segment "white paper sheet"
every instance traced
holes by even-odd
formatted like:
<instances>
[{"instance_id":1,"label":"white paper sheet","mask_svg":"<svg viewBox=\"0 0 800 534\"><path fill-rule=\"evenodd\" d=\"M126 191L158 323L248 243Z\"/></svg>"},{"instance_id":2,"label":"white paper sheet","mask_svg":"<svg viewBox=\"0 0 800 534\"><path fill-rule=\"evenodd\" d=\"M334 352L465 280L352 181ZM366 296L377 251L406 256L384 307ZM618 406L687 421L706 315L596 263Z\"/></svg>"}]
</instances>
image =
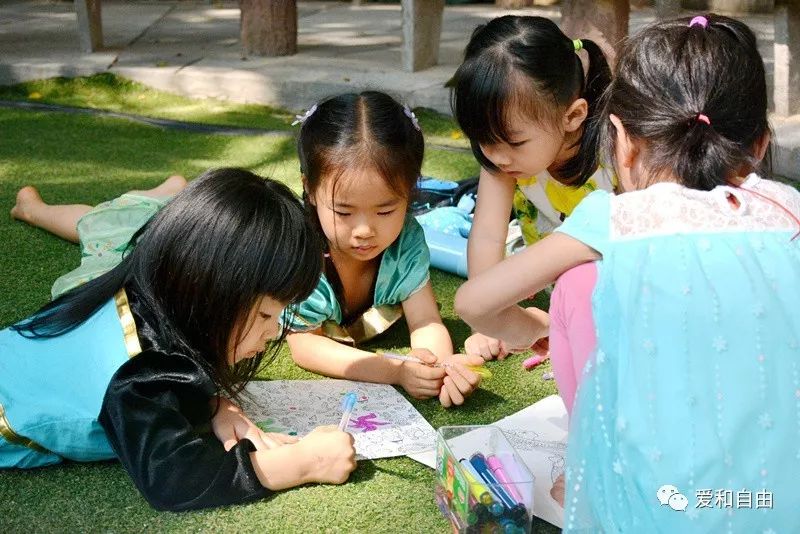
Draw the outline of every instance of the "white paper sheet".
<instances>
[{"instance_id":1,"label":"white paper sheet","mask_svg":"<svg viewBox=\"0 0 800 534\"><path fill-rule=\"evenodd\" d=\"M407 454L408 457L429 467L435 470L436 466L436 449L431 449L420 452L412 453Z\"/></svg>"},{"instance_id":2,"label":"white paper sheet","mask_svg":"<svg viewBox=\"0 0 800 534\"><path fill-rule=\"evenodd\" d=\"M264 430L272 432L295 433L301 437L317 426L338 424L342 415L341 400L348 391L356 392L358 399L347 429L353 435L358 459L372 459L399 456L431 449L435 441L435 431L416 409L390 385L357 382L342 380L324 379L318 380L254 381L247 385L243 408L246 414Z\"/></svg>"},{"instance_id":3,"label":"white paper sheet","mask_svg":"<svg viewBox=\"0 0 800 534\"><path fill-rule=\"evenodd\" d=\"M534 487L534 515L560 528L563 528L563 509L550 495L550 491L556 478L564 472L568 431L568 414L561 398L557 395L552 395L518 412L496 422L494 426L499 426L535 478Z\"/></svg>"}]
</instances>

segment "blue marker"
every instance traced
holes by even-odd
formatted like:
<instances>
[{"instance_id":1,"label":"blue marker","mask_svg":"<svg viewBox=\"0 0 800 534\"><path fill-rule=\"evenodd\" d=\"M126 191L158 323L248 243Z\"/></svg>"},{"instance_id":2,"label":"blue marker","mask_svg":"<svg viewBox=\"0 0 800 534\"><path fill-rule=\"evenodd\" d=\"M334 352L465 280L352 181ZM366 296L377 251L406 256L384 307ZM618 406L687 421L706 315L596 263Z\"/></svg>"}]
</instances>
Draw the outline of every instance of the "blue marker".
<instances>
[{"instance_id":1,"label":"blue marker","mask_svg":"<svg viewBox=\"0 0 800 534\"><path fill-rule=\"evenodd\" d=\"M509 519L501 519L500 522L503 534L517 534L521 532L523 533L526 531L522 528L516 524L513 520Z\"/></svg>"},{"instance_id":2,"label":"blue marker","mask_svg":"<svg viewBox=\"0 0 800 534\"><path fill-rule=\"evenodd\" d=\"M343 413L339 425L339 430L344 431L349 423L350 418L353 410L357 401L357 396L355 392L349 392L343 397L342 402L342 407Z\"/></svg>"},{"instance_id":3,"label":"blue marker","mask_svg":"<svg viewBox=\"0 0 800 534\"><path fill-rule=\"evenodd\" d=\"M483 503L491 514L497 517L501 516L505 510L504 506L494 498L494 494L491 489L480 483L483 479L468 459L460 459L459 462L467 473L475 480L470 482L470 485L477 484L481 484L481 487L484 489L489 497Z\"/></svg>"},{"instance_id":4,"label":"blue marker","mask_svg":"<svg viewBox=\"0 0 800 534\"><path fill-rule=\"evenodd\" d=\"M483 455L479 453L475 453L470 459L470 462L475 469L479 474L487 483L491 489L499 498L504 505L510 509L514 508L518 504L508 494L505 489L496 478L490 469Z\"/></svg>"}]
</instances>

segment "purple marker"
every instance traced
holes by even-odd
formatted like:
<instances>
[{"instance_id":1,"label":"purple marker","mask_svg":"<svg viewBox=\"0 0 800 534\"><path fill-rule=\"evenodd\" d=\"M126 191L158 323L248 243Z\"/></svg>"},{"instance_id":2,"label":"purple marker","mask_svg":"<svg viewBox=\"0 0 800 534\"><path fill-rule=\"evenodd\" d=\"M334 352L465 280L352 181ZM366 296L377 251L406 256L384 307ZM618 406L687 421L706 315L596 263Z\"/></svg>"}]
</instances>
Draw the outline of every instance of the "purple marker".
<instances>
[{"instance_id":1,"label":"purple marker","mask_svg":"<svg viewBox=\"0 0 800 534\"><path fill-rule=\"evenodd\" d=\"M503 467L502 463L496 455L489 455L486 460L489 467L497 479L503 486L519 504L524 504L522 497L511 482Z\"/></svg>"}]
</instances>

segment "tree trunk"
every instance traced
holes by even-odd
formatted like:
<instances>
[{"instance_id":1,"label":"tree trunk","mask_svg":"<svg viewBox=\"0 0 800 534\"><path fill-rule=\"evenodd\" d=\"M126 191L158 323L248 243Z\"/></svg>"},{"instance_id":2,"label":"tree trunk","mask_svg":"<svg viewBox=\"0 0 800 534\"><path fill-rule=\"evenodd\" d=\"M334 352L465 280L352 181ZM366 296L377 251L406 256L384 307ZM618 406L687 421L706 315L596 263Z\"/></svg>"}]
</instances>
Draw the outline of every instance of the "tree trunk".
<instances>
[{"instance_id":1,"label":"tree trunk","mask_svg":"<svg viewBox=\"0 0 800 534\"><path fill-rule=\"evenodd\" d=\"M241 42L244 55L277 56L292 55L297 52L297 11L296 0L239 0L241 15Z\"/></svg>"},{"instance_id":2,"label":"tree trunk","mask_svg":"<svg viewBox=\"0 0 800 534\"><path fill-rule=\"evenodd\" d=\"M681 7L681 0L655 0L657 18L664 19L676 17L680 13Z\"/></svg>"},{"instance_id":3,"label":"tree trunk","mask_svg":"<svg viewBox=\"0 0 800 534\"><path fill-rule=\"evenodd\" d=\"M782 116L787 116L800 113L800 0L784 0L776 7L775 18L774 69L773 103L776 114Z\"/></svg>"},{"instance_id":4,"label":"tree trunk","mask_svg":"<svg viewBox=\"0 0 800 534\"><path fill-rule=\"evenodd\" d=\"M76 9L77 17L78 29L81 51L85 53L90 53L100 50L103 46L103 40L101 10L101 5L100 0L75 0L74 4Z\"/></svg>"},{"instance_id":5,"label":"tree trunk","mask_svg":"<svg viewBox=\"0 0 800 534\"><path fill-rule=\"evenodd\" d=\"M711 12L732 13L744 14L745 13L769 13L773 11L775 6L775 0L683 0L683 7L694 10L699 10Z\"/></svg>"},{"instance_id":6,"label":"tree trunk","mask_svg":"<svg viewBox=\"0 0 800 534\"><path fill-rule=\"evenodd\" d=\"M612 68L615 61L617 51L623 39L627 36L629 19L630 7L628 0L564 0L561 5L562 20L561 25L562 30L571 38L586 38L595 41L603 50Z\"/></svg>"},{"instance_id":7,"label":"tree trunk","mask_svg":"<svg viewBox=\"0 0 800 534\"><path fill-rule=\"evenodd\" d=\"M404 69L408 72L416 72L434 66L438 61L438 57L445 0L401 0L403 37L402 60Z\"/></svg>"}]
</instances>

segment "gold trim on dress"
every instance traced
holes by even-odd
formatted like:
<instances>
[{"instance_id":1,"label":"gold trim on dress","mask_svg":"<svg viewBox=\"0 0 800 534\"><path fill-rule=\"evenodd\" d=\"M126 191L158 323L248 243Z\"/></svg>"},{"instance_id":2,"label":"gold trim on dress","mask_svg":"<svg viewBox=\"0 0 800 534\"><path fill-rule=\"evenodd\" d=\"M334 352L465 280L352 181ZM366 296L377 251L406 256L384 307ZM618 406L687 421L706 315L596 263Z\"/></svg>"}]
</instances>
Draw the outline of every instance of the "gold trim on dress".
<instances>
[{"instance_id":1,"label":"gold trim on dress","mask_svg":"<svg viewBox=\"0 0 800 534\"><path fill-rule=\"evenodd\" d=\"M39 444L32 440L16 433L11 426L6 416L5 410L2 404L0 404L0 435L8 442L28 448L38 452L47 454L51 452Z\"/></svg>"},{"instance_id":2,"label":"gold trim on dress","mask_svg":"<svg viewBox=\"0 0 800 534\"><path fill-rule=\"evenodd\" d=\"M129 358L131 358L142 352L141 346L139 341L135 323L124 288L120 288L114 297L117 311L123 331L124 341Z\"/></svg>"},{"instance_id":3,"label":"gold trim on dress","mask_svg":"<svg viewBox=\"0 0 800 534\"><path fill-rule=\"evenodd\" d=\"M336 341L353 345L359 344L369 340L385 332L403 316L402 304L394 305L380 305L371 307L346 327L338 324L333 321L327 321L322 324L322 330L324 335Z\"/></svg>"}]
</instances>

